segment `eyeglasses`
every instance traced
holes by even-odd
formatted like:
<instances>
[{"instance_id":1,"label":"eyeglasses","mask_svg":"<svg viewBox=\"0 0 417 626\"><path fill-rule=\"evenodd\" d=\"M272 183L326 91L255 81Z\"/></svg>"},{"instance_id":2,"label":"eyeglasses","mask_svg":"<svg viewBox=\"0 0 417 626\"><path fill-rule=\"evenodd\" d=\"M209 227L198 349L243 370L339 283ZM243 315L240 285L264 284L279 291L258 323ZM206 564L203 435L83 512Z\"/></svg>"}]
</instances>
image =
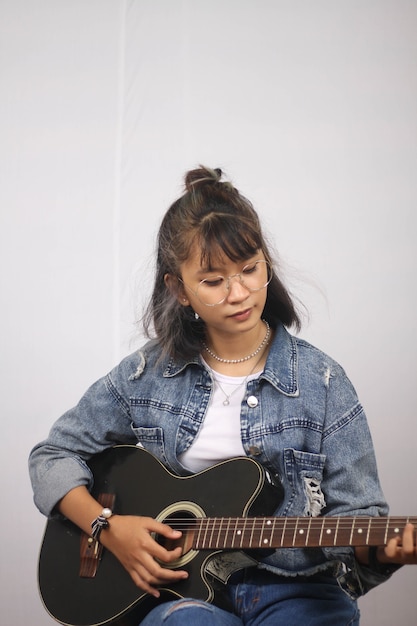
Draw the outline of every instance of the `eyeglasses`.
<instances>
[{"instance_id":1,"label":"eyeglasses","mask_svg":"<svg viewBox=\"0 0 417 626\"><path fill-rule=\"evenodd\" d=\"M271 281L273 273L270 264L264 260L258 260L244 266L241 272L226 277L219 275L204 279L199 283L195 291L180 278L178 279L197 296L201 303L207 306L215 306L223 303L226 299L230 289L231 281L234 278L238 278L241 285L250 292L256 292L266 288Z\"/></svg>"}]
</instances>

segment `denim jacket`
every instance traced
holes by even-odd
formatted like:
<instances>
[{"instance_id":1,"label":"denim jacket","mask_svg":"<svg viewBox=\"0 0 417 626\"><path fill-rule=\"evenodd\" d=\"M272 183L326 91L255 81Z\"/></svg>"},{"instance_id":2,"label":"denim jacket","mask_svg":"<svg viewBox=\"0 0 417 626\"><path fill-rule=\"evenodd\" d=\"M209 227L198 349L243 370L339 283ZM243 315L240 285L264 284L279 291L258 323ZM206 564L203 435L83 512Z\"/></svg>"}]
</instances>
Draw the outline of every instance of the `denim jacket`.
<instances>
[{"instance_id":1,"label":"denim jacket","mask_svg":"<svg viewBox=\"0 0 417 626\"><path fill-rule=\"evenodd\" d=\"M241 406L241 439L246 454L261 463L271 475L278 478L284 489L284 496L276 512L280 516L328 515L341 516L367 515L372 516L387 515L388 509L379 483L373 446L365 414L354 389L343 370L336 362L304 340L294 337L281 324L276 330L264 370L260 377L247 383L247 390ZM157 342L151 341L140 350L127 357L107 375L91 386L77 406L65 413L53 426L47 439L32 449L29 464L36 505L45 515L51 515L57 502L71 489L80 485L91 486L92 476L86 462L91 456L115 444L140 444L154 455L172 472L178 475L188 475L179 458L193 442L204 419L213 388L211 376L198 357L190 361L160 360L160 349ZM329 570L337 577L342 588L353 597L357 597L388 578L395 568L381 566L377 571L361 565L355 560L352 548L328 548L316 549L286 548L276 550L260 562L258 566L285 576L308 575Z\"/></svg>"}]
</instances>

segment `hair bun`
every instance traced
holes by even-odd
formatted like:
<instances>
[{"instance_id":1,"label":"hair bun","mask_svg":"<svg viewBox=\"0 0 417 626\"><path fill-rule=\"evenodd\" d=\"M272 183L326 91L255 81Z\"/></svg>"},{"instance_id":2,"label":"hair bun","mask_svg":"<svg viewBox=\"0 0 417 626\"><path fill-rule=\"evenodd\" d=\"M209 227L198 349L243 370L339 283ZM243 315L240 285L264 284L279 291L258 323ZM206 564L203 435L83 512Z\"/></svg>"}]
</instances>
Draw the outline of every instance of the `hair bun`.
<instances>
[{"instance_id":1,"label":"hair bun","mask_svg":"<svg viewBox=\"0 0 417 626\"><path fill-rule=\"evenodd\" d=\"M195 190L196 187L205 184L214 184L220 182L223 173L221 169L217 168L213 169L205 166L200 165L199 168L194 169L189 171L185 176L185 189L188 191Z\"/></svg>"}]
</instances>

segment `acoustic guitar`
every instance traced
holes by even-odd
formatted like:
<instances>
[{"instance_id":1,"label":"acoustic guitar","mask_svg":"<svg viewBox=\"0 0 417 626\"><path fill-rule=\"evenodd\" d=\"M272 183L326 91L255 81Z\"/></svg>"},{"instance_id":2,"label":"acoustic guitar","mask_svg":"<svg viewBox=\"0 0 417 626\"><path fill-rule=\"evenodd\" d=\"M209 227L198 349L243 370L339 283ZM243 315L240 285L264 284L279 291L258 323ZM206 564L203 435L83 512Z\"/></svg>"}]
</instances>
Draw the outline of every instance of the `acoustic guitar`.
<instances>
[{"instance_id":1,"label":"acoustic guitar","mask_svg":"<svg viewBox=\"0 0 417 626\"><path fill-rule=\"evenodd\" d=\"M157 536L157 540L170 549L181 544L182 556L170 567L188 570L189 578L176 583L170 588L160 588L161 597L157 600L135 586L128 573L112 554L66 519L54 517L47 522L39 559L38 579L41 598L48 613L59 622L73 626L93 626L115 624L119 626L136 626L158 602L189 596L216 603L224 583L235 570L256 563L256 552L290 547L359 546L384 545L390 538L400 535L407 521L417 525L417 517L276 517L271 514L277 509L281 495L280 488L271 484L264 469L254 460L244 457L223 462L190 477L178 477L169 472L153 455L139 447L125 445L112 448L92 458L90 465L94 478L93 495L105 506L111 506L114 513L149 516L180 530L183 534L178 544Z\"/></svg>"}]
</instances>

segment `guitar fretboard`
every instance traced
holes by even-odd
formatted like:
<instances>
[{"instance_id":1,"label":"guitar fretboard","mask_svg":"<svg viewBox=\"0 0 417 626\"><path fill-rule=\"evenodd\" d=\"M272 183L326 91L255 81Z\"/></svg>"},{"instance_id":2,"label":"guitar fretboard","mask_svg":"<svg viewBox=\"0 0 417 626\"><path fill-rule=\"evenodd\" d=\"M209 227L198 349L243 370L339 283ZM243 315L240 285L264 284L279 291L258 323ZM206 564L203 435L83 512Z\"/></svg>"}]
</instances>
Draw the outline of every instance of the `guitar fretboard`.
<instances>
[{"instance_id":1,"label":"guitar fretboard","mask_svg":"<svg viewBox=\"0 0 417 626\"><path fill-rule=\"evenodd\" d=\"M400 536L407 522L417 525L417 517L371 517L359 516L355 517L279 517L251 518L239 517L197 518L186 530L193 535L192 545L196 550L212 549L233 549L307 547L354 546L384 545L393 537Z\"/></svg>"}]
</instances>

